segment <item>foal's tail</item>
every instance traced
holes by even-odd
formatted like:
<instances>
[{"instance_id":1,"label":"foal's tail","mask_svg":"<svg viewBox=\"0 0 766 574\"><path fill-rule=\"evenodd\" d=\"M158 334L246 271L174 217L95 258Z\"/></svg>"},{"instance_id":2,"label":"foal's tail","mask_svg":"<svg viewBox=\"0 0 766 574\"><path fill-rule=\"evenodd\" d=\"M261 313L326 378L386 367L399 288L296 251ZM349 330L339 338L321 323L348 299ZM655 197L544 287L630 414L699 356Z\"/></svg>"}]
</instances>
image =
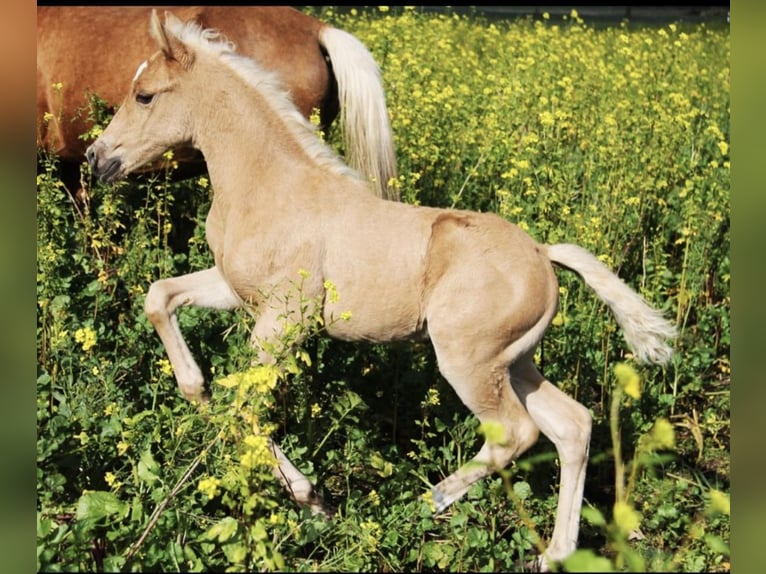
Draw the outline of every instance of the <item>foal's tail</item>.
<instances>
[{"instance_id":1,"label":"foal's tail","mask_svg":"<svg viewBox=\"0 0 766 574\"><path fill-rule=\"evenodd\" d=\"M675 337L676 328L662 316L661 312L651 307L635 292L593 255L579 246L570 244L547 245L548 257L555 263L576 272L611 309L619 326L622 328L626 342L640 361L662 364L667 363L672 353L672 349L664 340Z\"/></svg>"},{"instance_id":2,"label":"foal's tail","mask_svg":"<svg viewBox=\"0 0 766 574\"><path fill-rule=\"evenodd\" d=\"M349 164L367 178L371 179L377 195L386 199L399 200L398 186L389 184L390 179L397 177L397 163L380 71L376 62L364 44L354 36L342 30L325 25L319 33L319 42L327 51L337 83L340 108L340 122L346 149L345 154Z\"/></svg>"}]
</instances>

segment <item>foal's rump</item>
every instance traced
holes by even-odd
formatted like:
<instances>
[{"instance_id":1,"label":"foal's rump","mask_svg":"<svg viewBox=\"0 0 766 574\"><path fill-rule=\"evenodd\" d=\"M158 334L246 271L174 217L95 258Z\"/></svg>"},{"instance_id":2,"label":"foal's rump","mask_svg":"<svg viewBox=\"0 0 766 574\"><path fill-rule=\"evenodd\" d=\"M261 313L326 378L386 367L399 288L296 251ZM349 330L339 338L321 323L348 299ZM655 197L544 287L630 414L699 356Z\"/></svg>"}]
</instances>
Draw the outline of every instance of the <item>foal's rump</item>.
<instances>
[{"instance_id":1,"label":"foal's rump","mask_svg":"<svg viewBox=\"0 0 766 574\"><path fill-rule=\"evenodd\" d=\"M425 283L426 319L431 337L440 333L464 345L475 346L479 340L486 347L482 352L474 348L473 353L486 353L487 358L505 356L509 363L538 343L556 311L558 294L558 283L551 263L543 247L515 225L492 213L444 211L435 218L426 261L427 270Z\"/></svg>"}]
</instances>

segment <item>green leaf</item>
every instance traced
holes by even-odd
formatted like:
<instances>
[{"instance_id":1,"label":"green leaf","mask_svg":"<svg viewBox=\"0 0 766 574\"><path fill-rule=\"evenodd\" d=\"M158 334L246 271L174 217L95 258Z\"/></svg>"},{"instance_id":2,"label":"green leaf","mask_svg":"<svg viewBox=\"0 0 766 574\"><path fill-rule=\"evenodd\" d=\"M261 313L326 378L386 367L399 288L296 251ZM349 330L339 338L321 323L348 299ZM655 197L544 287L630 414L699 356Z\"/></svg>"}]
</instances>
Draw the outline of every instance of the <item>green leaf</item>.
<instances>
[{"instance_id":1,"label":"green leaf","mask_svg":"<svg viewBox=\"0 0 766 574\"><path fill-rule=\"evenodd\" d=\"M582 549L577 550L563 561L562 565L567 572L614 572L613 564L606 558L598 556L590 549Z\"/></svg>"},{"instance_id":2,"label":"green leaf","mask_svg":"<svg viewBox=\"0 0 766 574\"><path fill-rule=\"evenodd\" d=\"M110 492L102 491L92 491L83 493L78 502L76 512L76 518L80 521L97 521L106 517L123 514L127 511L128 507L126 503L119 500L116 495Z\"/></svg>"},{"instance_id":3,"label":"green leaf","mask_svg":"<svg viewBox=\"0 0 766 574\"><path fill-rule=\"evenodd\" d=\"M384 478L391 476L393 474L394 470L393 464L391 462L387 461L377 452L373 452L370 458L370 463L373 468L377 470L378 475Z\"/></svg>"},{"instance_id":4,"label":"green leaf","mask_svg":"<svg viewBox=\"0 0 766 574\"><path fill-rule=\"evenodd\" d=\"M243 543L239 542L238 543L226 544L222 548L229 562L233 564L241 564L245 559L247 555L247 547Z\"/></svg>"},{"instance_id":5,"label":"green leaf","mask_svg":"<svg viewBox=\"0 0 766 574\"><path fill-rule=\"evenodd\" d=\"M159 465L154 459L150 448L146 448L141 455L137 468L138 477L142 481L150 485L160 479L156 472L159 470Z\"/></svg>"},{"instance_id":6,"label":"green leaf","mask_svg":"<svg viewBox=\"0 0 766 574\"><path fill-rule=\"evenodd\" d=\"M423 554L424 564L429 567L434 567L443 557L443 553L440 544L435 541L427 541L423 547Z\"/></svg>"},{"instance_id":7,"label":"green leaf","mask_svg":"<svg viewBox=\"0 0 766 574\"><path fill-rule=\"evenodd\" d=\"M629 571L634 572L646 572L646 565L644 559L638 552L631 550L625 550L624 553L625 560Z\"/></svg>"},{"instance_id":8,"label":"green leaf","mask_svg":"<svg viewBox=\"0 0 766 574\"><path fill-rule=\"evenodd\" d=\"M591 524L595 526L603 527L606 525L606 521L602 513L596 508L592 506L584 506L581 511L581 516L585 519Z\"/></svg>"},{"instance_id":9,"label":"green leaf","mask_svg":"<svg viewBox=\"0 0 766 574\"><path fill-rule=\"evenodd\" d=\"M718 536L711 534L705 534L704 539L711 551L717 554L721 554L726 556L730 556L730 549L728 544L722 539Z\"/></svg>"},{"instance_id":10,"label":"green leaf","mask_svg":"<svg viewBox=\"0 0 766 574\"><path fill-rule=\"evenodd\" d=\"M521 500L525 500L532 495L532 490L528 482L524 481L518 481L513 484L513 490L516 496Z\"/></svg>"},{"instance_id":11,"label":"green leaf","mask_svg":"<svg viewBox=\"0 0 766 574\"><path fill-rule=\"evenodd\" d=\"M232 517L227 516L216 523L205 532L201 537L205 540L216 540L219 542L224 542L232 537L237 532L238 524L236 520Z\"/></svg>"}]
</instances>

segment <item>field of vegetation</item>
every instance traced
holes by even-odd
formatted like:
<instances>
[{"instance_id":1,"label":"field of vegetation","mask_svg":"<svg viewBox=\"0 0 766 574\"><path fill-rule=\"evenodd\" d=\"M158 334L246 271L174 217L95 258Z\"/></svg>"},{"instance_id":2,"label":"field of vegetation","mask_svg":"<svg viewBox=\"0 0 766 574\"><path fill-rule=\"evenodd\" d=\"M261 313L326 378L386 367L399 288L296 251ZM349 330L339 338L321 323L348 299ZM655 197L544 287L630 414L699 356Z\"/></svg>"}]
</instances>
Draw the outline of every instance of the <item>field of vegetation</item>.
<instances>
[{"instance_id":1,"label":"field of vegetation","mask_svg":"<svg viewBox=\"0 0 766 574\"><path fill-rule=\"evenodd\" d=\"M151 281L211 266L203 225L213 190L205 177L176 182L171 172L104 186L82 171L90 196L76 200L60 181L58 159L40 152L38 177L37 346L37 567L45 571L251 571L255 570L330 571L510 571L522 569L551 535L558 490L558 466L553 445L544 438L512 466L480 483L443 514L432 516L427 489L473 456L483 440L476 421L439 374L430 345L352 345L327 339L318 320L306 318L307 343L281 359L282 371L250 366L249 333L253 320L245 313L181 308L178 322L209 381L213 399L204 409L185 400L179 391L160 341L142 310ZM559 270L561 306L538 354L546 376L590 409L594 423L578 552L562 565L564 570L729 571L730 288L729 31L700 25L592 27L577 17L488 21L476 16L425 14L413 9L338 12L325 8L310 13L360 37L381 65L398 156L402 199L408 203L497 212L545 243L575 242L591 250L677 325L676 355L666 368L640 366L629 354L609 312L573 274ZM293 505L272 475L264 435L274 434L289 457L315 482L338 513L328 521ZM325 138L343 154L337 129Z\"/></svg>"}]
</instances>

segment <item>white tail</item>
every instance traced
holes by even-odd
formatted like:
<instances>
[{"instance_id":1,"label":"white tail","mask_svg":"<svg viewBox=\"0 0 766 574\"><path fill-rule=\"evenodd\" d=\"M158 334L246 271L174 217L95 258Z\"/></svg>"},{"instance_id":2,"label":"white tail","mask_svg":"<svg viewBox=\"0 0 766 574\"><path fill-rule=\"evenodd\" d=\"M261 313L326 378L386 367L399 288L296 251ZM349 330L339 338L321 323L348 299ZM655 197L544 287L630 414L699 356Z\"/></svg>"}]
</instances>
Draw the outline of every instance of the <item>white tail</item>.
<instances>
[{"instance_id":1,"label":"white tail","mask_svg":"<svg viewBox=\"0 0 766 574\"><path fill-rule=\"evenodd\" d=\"M596 257L582 247L571 244L559 244L547 246L548 255L552 262L576 272L611 309L628 345L640 361L661 364L667 363L672 354L672 349L665 341L676 336L676 328L662 316L661 312L649 306L639 294L634 291Z\"/></svg>"},{"instance_id":2,"label":"white tail","mask_svg":"<svg viewBox=\"0 0 766 574\"><path fill-rule=\"evenodd\" d=\"M340 104L340 123L346 148L345 156L352 167L371 180L378 196L392 200L399 200L398 187L388 185L389 181L397 176L397 166L392 134L379 67L365 45L354 36L342 30L325 25L320 32L319 40L329 55L338 87L338 97Z\"/></svg>"}]
</instances>

